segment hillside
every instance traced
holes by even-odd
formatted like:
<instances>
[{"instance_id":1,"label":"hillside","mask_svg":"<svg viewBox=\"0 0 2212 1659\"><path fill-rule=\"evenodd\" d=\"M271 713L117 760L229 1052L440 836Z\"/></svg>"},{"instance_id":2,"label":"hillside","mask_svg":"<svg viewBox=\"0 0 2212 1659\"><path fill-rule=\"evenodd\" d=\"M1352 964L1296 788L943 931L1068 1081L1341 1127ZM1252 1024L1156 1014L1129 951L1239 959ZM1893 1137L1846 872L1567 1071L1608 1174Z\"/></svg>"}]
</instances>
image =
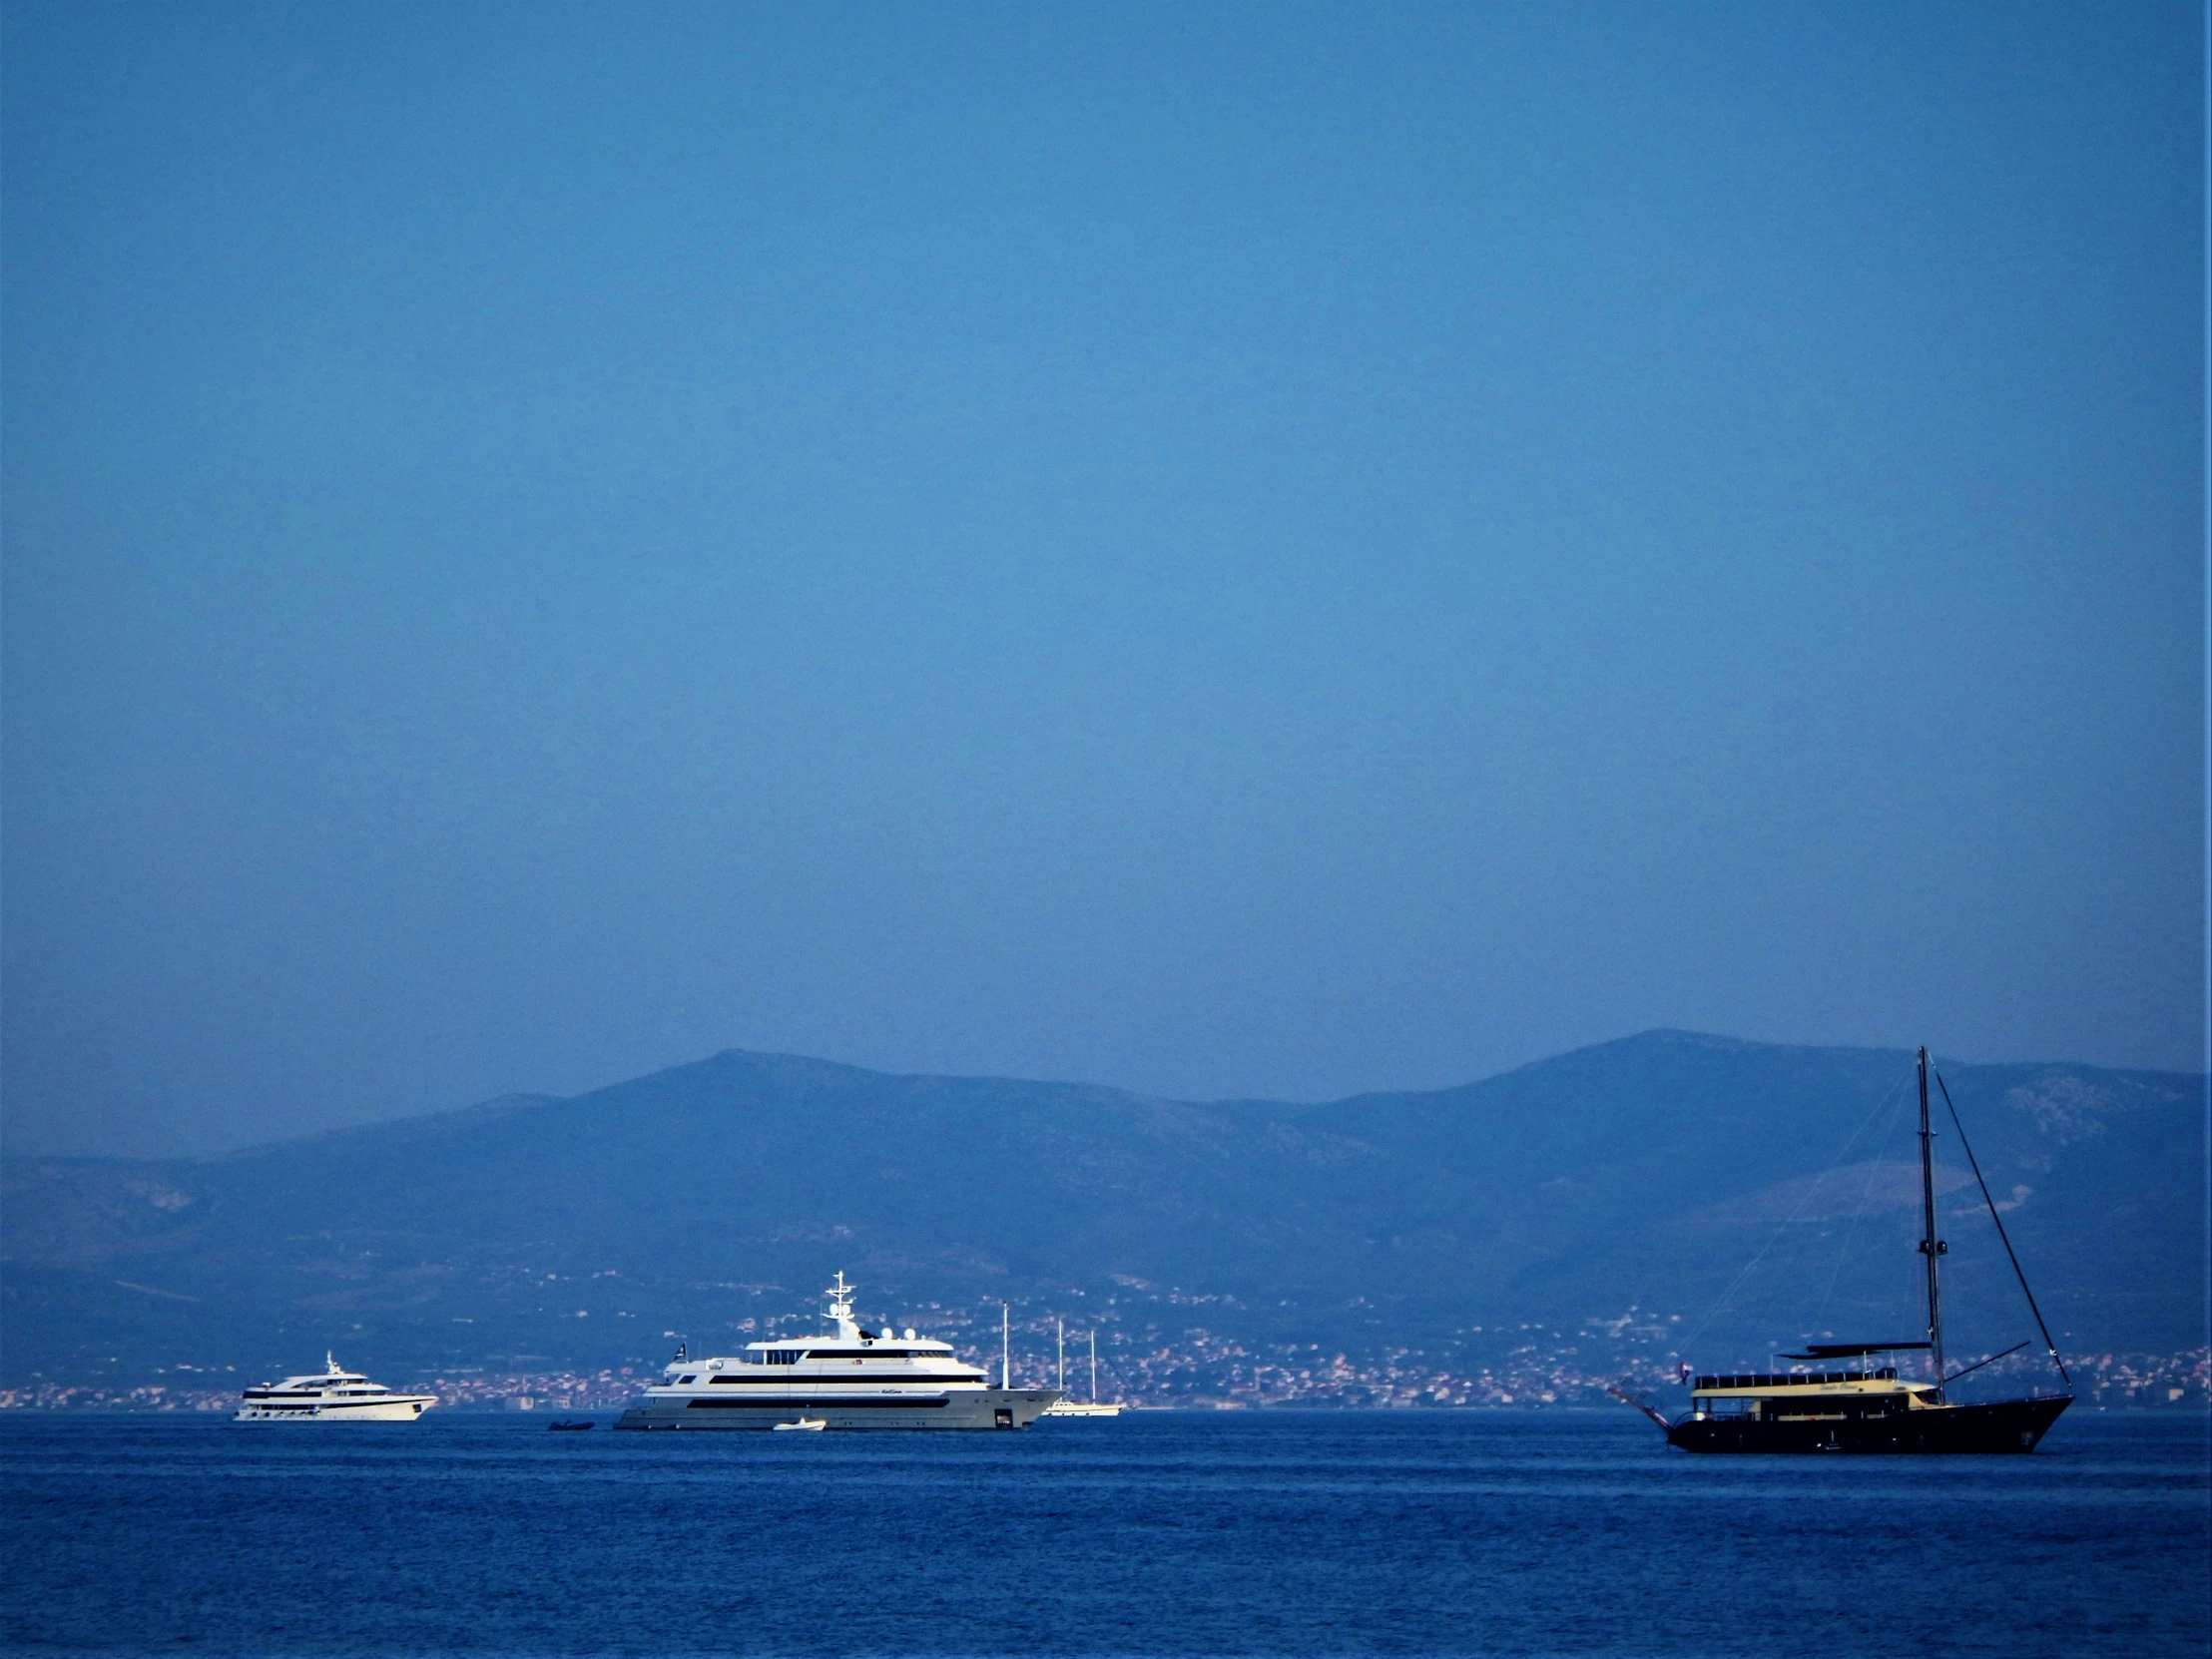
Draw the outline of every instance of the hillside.
<instances>
[{"instance_id":1,"label":"hillside","mask_svg":"<svg viewBox=\"0 0 2212 1659\"><path fill-rule=\"evenodd\" d=\"M1685 1351L1724 1368L1820 1333L1898 1338L1917 1327L1911 1057L1903 1052L1775 1047L1665 1030L1585 1049L1457 1089L1309 1104L1175 1102L1082 1085L887 1075L797 1057L732 1052L569 1099L530 1097L204 1160L8 1159L4 1166L3 1382L277 1369L315 1361L326 1347L393 1378L445 1369L609 1366L659 1360L673 1333L713 1346L812 1315L819 1285L840 1267L862 1286L862 1313L964 1335L987 1304L1098 1327L1110 1355L1185 1341L1193 1329L1252 1349L1313 1344L1356 1361L1403 1350L1470 1363L1545 1344L1609 1364ZM2063 1065L1942 1068L2047 1315L2070 1349L2172 1352L2204 1341L2203 1079ZM1951 1311L1959 1347L2004 1346L2032 1331L1938 1102Z\"/></svg>"}]
</instances>

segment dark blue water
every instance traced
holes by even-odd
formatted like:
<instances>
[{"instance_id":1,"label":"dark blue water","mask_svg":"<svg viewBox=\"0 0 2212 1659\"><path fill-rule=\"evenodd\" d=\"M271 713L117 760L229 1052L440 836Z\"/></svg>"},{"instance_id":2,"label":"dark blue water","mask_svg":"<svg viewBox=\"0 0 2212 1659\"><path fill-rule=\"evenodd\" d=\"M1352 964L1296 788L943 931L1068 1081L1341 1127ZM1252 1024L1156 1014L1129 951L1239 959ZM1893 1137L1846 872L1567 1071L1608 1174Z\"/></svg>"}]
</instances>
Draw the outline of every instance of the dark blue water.
<instances>
[{"instance_id":1,"label":"dark blue water","mask_svg":"<svg viewBox=\"0 0 2212 1659\"><path fill-rule=\"evenodd\" d=\"M2212 1641L2206 1426L2202 1419L2070 1413L2032 1457L1949 1459L1691 1458L1625 1411L1589 1412L1149 1413L1007 1434L559 1434L528 1418L435 1414L414 1425L252 1428L199 1418L8 1413L0 1423L0 1638L11 1652L380 1655L758 1654L1010 1655L1352 1654L1963 1655L2203 1654Z\"/></svg>"}]
</instances>

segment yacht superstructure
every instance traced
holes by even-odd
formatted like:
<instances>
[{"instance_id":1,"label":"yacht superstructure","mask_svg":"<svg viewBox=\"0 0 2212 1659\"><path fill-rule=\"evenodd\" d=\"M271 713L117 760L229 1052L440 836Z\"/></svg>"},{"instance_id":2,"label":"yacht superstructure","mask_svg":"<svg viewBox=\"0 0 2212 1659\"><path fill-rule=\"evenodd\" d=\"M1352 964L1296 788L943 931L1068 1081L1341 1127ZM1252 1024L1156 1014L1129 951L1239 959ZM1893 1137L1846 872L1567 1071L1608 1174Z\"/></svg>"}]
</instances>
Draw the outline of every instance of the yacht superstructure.
<instances>
[{"instance_id":1,"label":"yacht superstructure","mask_svg":"<svg viewBox=\"0 0 2212 1659\"><path fill-rule=\"evenodd\" d=\"M435 1395L398 1393L357 1374L344 1371L328 1354L323 1374L303 1374L246 1389L233 1420L245 1422L301 1421L412 1421L437 1400Z\"/></svg>"},{"instance_id":2,"label":"yacht superstructure","mask_svg":"<svg viewBox=\"0 0 2212 1659\"><path fill-rule=\"evenodd\" d=\"M623 1413L616 1428L763 1429L818 1423L829 1429L1026 1428L1060 1398L1059 1390L990 1387L986 1371L958 1360L949 1344L890 1329L864 1330L853 1316L851 1287L840 1271L829 1292L830 1333L748 1343L740 1356L690 1359L683 1348L664 1371L664 1381Z\"/></svg>"}]
</instances>

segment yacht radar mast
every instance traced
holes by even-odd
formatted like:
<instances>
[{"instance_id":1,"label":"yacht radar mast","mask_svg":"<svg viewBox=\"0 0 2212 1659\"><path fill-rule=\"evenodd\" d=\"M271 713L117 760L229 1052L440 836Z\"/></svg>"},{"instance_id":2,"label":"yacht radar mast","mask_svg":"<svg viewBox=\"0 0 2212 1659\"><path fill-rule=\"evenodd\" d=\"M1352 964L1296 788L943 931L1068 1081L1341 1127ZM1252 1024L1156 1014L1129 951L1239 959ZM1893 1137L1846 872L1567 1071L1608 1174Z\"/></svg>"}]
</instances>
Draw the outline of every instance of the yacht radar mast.
<instances>
[{"instance_id":1,"label":"yacht radar mast","mask_svg":"<svg viewBox=\"0 0 2212 1659\"><path fill-rule=\"evenodd\" d=\"M826 1293L830 1299L829 1314L840 1339L851 1340L859 1336L859 1329L853 1315L852 1298L858 1287L848 1286L841 1269L836 1274L834 1283Z\"/></svg>"}]
</instances>

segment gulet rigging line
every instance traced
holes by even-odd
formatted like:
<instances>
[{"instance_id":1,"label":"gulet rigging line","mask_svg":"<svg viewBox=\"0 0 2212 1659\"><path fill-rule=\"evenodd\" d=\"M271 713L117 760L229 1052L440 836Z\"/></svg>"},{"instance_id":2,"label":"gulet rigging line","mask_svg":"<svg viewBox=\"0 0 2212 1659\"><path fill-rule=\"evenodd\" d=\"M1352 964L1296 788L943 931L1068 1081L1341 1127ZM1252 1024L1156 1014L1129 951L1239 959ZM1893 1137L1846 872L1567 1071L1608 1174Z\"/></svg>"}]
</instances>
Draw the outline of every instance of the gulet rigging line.
<instances>
[{"instance_id":1,"label":"gulet rigging line","mask_svg":"<svg viewBox=\"0 0 2212 1659\"><path fill-rule=\"evenodd\" d=\"M1787 1218L1773 1230L1757 1252L1742 1267L1693 1328L1679 1340L1682 1349L1687 1350L1731 1301L1735 1295L1797 1221L1799 1215L1820 1189L1818 1177L1805 1185ZM1903 1083L1895 1082L1854 1130L1836 1156L1835 1165L1840 1166L1896 1096Z\"/></svg>"},{"instance_id":2,"label":"gulet rigging line","mask_svg":"<svg viewBox=\"0 0 2212 1659\"><path fill-rule=\"evenodd\" d=\"M1852 1258L1857 1236L1867 1205L1882 1171L1884 1156L1889 1149L1891 1131L1881 1131L1869 1148L1875 1153L1868 1163L1868 1177L1862 1188L1844 1244L1837 1253L1828 1284L1811 1322L1814 1327L1821 1326L1845 1266ZM1902 1092L1904 1082L1900 1079L1892 1084L1882 1103L1883 1107L1891 1105ZM1846 1156L1857 1138L1845 1148Z\"/></svg>"},{"instance_id":3,"label":"gulet rigging line","mask_svg":"<svg viewBox=\"0 0 2212 1659\"><path fill-rule=\"evenodd\" d=\"M2028 1346L2028 1342L2024 1340L2012 1348L1986 1358L1951 1375L1943 1380L1946 1384L1984 1367L2009 1356Z\"/></svg>"},{"instance_id":4,"label":"gulet rigging line","mask_svg":"<svg viewBox=\"0 0 2212 1659\"><path fill-rule=\"evenodd\" d=\"M2071 1394L2070 1377L2052 1340L2010 1242L2000 1216L1979 1169L1945 1085L1936 1071L1936 1080L1980 1190L2024 1296L2034 1317L2048 1353Z\"/></svg>"}]
</instances>

